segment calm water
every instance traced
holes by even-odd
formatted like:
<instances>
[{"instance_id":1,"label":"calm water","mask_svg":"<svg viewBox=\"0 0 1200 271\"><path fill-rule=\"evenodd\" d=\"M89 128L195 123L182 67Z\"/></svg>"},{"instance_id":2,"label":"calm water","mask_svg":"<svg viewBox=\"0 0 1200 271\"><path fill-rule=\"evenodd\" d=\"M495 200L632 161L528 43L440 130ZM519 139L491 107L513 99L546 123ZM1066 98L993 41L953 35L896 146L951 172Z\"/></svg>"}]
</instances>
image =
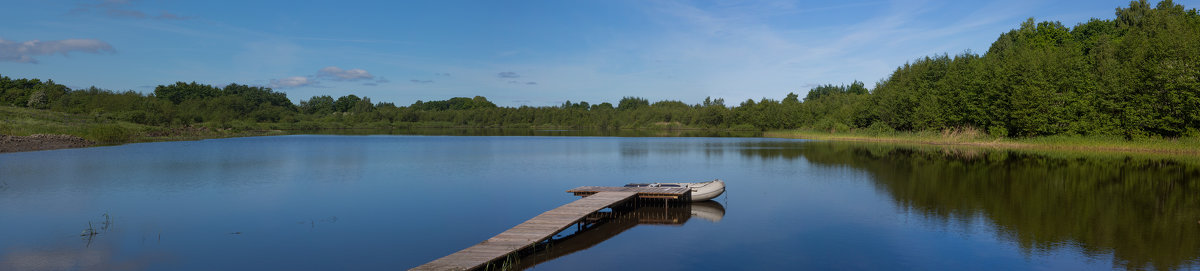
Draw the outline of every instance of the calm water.
<instances>
[{"instance_id":1,"label":"calm water","mask_svg":"<svg viewBox=\"0 0 1200 271\"><path fill-rule=\"evenodd\" d=\"M965 270L1200 269L1200 168L1193 163L1115 156L1038 155L1018 152L905 147L755 138L653 138L501 136L357 136L307 135L138 144L96 148L0 154L0 270L390 270L411 268L477 243L542 212L576 199L564 190L585 185L611 185L659 180L726 180L729 193L716 201L681 209L645 208L556 243L553 250L523 258L520 263L537 270L709 269L776 270L783 269L848 270ZM98 235L81 236L90 226Z\"/></svg>"}]
</instances>

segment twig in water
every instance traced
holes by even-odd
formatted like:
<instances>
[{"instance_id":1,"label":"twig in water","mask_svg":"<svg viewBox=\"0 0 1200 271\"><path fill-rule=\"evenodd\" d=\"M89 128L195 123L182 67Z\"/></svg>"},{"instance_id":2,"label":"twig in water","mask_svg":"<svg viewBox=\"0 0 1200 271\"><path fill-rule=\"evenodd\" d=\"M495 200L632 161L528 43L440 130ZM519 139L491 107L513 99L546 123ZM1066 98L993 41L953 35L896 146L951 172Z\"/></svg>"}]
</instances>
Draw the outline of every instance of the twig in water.
<instances>
[{"instance_id":1,"label":"twig in water","mask_svg":"<svg viewBox=\"0 0 1200 271\"><path fill-rule=\"evenodd\" d=\"M89 247L93 240L95 236L99 234L94 228L91 221L88 221L88 228L82 231L81 234L81 238L87 241L85 247Z\"/></svg>"},{"instance_id":2,"label":"twig in water","mask_svg":"<svg viewBox=\"0 0 1200 271\"><path fill-rule=\"evenodd\" d=\"M105 232L107 232L111 229L113 228L114 222L114 218L107 212L106 212L101 215L105 218L105 219L103 223L102 224L101 230Z\"/></svg>"},{"instance_id":3,"label":"twig in water","mask_svg":"<svg viewBox=\"0 0 1200 271\"><path fill-rule=\"evenodd\" d=\"M98 233L94 228L91 221L88 221L88 226L86 229L81 232L81 236L93 236L98 234Z\"/></svg>"}]
</instances>

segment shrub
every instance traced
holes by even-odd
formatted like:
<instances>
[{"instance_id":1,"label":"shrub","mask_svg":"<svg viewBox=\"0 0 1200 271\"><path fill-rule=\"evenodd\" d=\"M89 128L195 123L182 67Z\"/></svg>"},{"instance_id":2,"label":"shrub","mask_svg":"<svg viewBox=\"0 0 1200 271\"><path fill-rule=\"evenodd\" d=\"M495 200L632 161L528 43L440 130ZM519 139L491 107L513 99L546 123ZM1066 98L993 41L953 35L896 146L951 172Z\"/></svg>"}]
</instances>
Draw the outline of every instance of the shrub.
<instances>
[{"instance_id":1,"label":"shrub","mask_svg":"<svg viewBox=\"0 0 1200 271\"><path fill-rule=\"evenodd\" d=\"M832 128L831 132L837 133L835 132L845 132L850 131L851 127L841 122L837 122L835 123L834 123Z\"/></svg>"},{"instance_id":2,"label":"shrub","mask_svg":"<svg viewBox=\"0 0 1200 271\"><path fill-rule=\"evenodd\" d=\"M892 135L896 130L881 121L877 121L866 127L866 132L871 135L875 136L882 135Z\"/></svg>"},{"instance_id":3,"label":"shrub","mask_svg":"<svg viewBox=\"0 0 1200 271\"><path fill-rule=\"evenodd\" d=\"M730 127L730 130L755 131L757 131L762 130L752 125L748 124L740 124Z\"/></svg>"},{"instance_id":4,"label":"shrub","mask_svg":"<svg viewBox=\"0 0 1200 271\"><path fill-rule=\"evenodd\" d=\"M1001 126L992 126L988 128L988 134L995 137L1000 138L1007 137L1008 135L1008 131L1005 127Z\"/></svg>"},{"instance_id":5,"label":"shrub","mask_svg":"<svg viewBox=\"0 0 1200 271\"><path fill-rule=\"evenodd\" d=\"M117 124L100 124L92 127L88 129L88 137L95 141L105 143L116 143L128 141L133 133L127 129Z\"/></svg>"},{"instance_id":6,"label":"shrub","mask_svg":"<svg viewBox=\"0 0 1200 271\"><path fill-rule=\"evenodd\" d=\"M44 109L48 108L48 101L44 90L39 90L30 95L26 105L31 108Z\"/></svg>"}]
</instances>

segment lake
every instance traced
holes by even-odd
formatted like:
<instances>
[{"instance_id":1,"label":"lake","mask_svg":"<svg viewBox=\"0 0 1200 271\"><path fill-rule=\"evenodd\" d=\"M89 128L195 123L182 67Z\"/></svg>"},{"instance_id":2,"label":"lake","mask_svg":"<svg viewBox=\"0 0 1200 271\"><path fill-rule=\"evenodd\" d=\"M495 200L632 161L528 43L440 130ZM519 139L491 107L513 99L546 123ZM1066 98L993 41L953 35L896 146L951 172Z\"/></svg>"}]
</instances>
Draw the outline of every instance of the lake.
<instances>
[{"instance_id":1,"label":"lake","mask_svg":"<svg viewBox=\"0 0 1200 271\"><path fill-rule=\"evenodd\" d=\"M1057 153L733 137L635 137L541 136L530 132L525 136L369 135L298 135L134 144L93 148L0 154L0 270L404 270L471 246L541 213L577 199L565 190L581 186L669 180L725 180L728 192L713 201L684 208L645 207L616 220L565 238L547 251L522 258L519 265L536 270L792 270L999 270L1200 269L1200 167L1192 160L1146 156Z\"/></svg>"}]
</instances>

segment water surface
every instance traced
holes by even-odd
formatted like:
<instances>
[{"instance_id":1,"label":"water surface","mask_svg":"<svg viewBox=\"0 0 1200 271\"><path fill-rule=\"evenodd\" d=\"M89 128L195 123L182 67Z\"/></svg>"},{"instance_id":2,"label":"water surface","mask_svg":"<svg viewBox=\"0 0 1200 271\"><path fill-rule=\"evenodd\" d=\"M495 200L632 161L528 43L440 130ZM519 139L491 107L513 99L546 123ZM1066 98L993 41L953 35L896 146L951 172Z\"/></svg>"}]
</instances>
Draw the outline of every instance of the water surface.
<instances>
[{"instance_id":1,"label":"water surface","mask_svg":"<svg viewBox=\"0 0 1200 271\"><path fill-rule=\"evenodd\" d=\"M522 266L548 270L682 269L834 269L959 270L1068 269L1200 269L1200 168L1188 161L1115 155L1037 154L1013 151L916 147L761 138L512 136L298 135L137 144L95 148L0 154L0 270L325 270L329 269L388 270L411 268L477 243L543 212L576 199L564 190L585 185L617 185L658 180L726 180L729 193L712 202L686 209L644 210L562 241L553 251L522 258ZM99 234L80 236L89 226Z\"/></svg>"}]
</instances>

